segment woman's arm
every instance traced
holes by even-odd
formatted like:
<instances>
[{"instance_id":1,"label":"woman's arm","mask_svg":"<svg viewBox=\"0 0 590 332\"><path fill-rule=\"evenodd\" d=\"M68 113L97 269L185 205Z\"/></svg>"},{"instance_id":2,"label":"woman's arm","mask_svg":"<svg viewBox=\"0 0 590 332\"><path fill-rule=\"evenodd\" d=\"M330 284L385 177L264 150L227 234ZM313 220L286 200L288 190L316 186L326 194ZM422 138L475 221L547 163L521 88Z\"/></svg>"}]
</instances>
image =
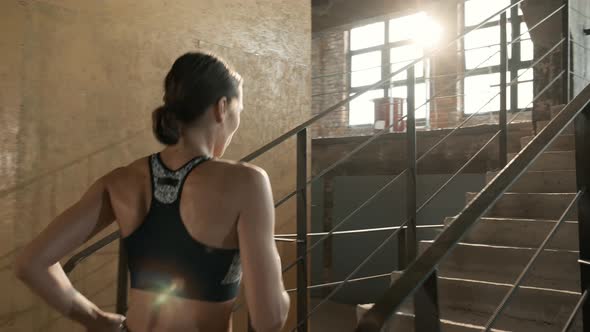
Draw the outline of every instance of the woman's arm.
<instances>
[{"instance_id":1,"label":"woman's arm","mask_svg":"<svg viewBox=\"0 0 590 332\"><path fill-rule=\"evenodd\" d=\"M275 214L274 205L270 183L267 175L263 170L256 168L249 168L246 176L241 211L238 223L238 234L246 298L254 329L258 332L269 332L280 331L286 321L289 310L290 300L283 284L280 259L274 239Z\"/></svg>"},{"instance_id":2,"label":"woman's arm","mask_svg":"<svg viewBox=\"0 0 590 332\"><path fill-rule=\"evenodd\" d=\"M108 181L114 174L115 170L95 182L76 204L71 206L52 221L31 243L26 246L15 262L15 273L29 288L62 314L94 331L114 331L124 317L103 312L89 300L76 291L60 265L59 260L109 225L114 221L114 214L110 201L107 185Z\"/></svg>"}]
</instances>

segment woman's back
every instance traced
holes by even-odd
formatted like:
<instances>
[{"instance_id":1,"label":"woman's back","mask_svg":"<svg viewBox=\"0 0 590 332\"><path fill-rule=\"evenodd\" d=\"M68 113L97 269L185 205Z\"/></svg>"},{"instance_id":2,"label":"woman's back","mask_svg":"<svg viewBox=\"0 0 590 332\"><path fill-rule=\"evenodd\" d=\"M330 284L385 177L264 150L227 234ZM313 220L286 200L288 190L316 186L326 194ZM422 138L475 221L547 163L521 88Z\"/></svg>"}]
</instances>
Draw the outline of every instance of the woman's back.
<instances>
[{"instance_id":1,"label":"woman's back","mask_svg":"<svg viewBox=\"0 0 590 332\"><path fill-rule=\"evenodd\" d=\"M153 260L154 269L162 268L157 260L163 258L152 250L159 247L161 251L178 248L181 241L187 241L180 232L184 231L197 246L196 250L184 254L194 260L192 268L210 270L218 268L212 264L228 266L227 262L211 260L199 262L200 257L192 257L202 244L213 257L220 249L222 254L238 250L237 224L244 193L240 191L240 175L248 166L231 162L218 160L201 161L195 158L192 166L186 161L173 161L164 153L143 158L120 170L109 188L112 206L124 240L134 253L129 259L144 260ZM129 310L127 317L130 329L142 331L152 329L185 331L189 328L211 331L227 331L234 297L219 299L220 294L213 294L214 301L208 301L212 295L200 294L188 294L182 297L168 295L169 286L162 280L162 291L132 288L130 292ZM162 165L167 174L177 174L183 185L177 183L178 196L161 197L162 193L153 195L156 189L173 187L167 184L157 183L157 167L149 167L155 164ZM154 224L162 233L175 232L171 236L178 237L176 243L169 241L168 237L160 236L146 241L146 221ZM153 217L161 208L163 199L171 211L177 208L180 214L179 221L172 212L165 218L157 219ZM196 284L200 286L204 282L197 280L179 280L174 286ZM226 277L240 282L234 266ZM182 259L168 262L175 267L180 267ZM180 222L184 225L184 229L175 228L174 224ZM178 205L173 204L174 198L178 198ZM215 326L202 326L213 322ZM140 274L147 271L130 271ZM188 167L188 172L184 171L182 166Z\"/></svg>"}]
</instances>

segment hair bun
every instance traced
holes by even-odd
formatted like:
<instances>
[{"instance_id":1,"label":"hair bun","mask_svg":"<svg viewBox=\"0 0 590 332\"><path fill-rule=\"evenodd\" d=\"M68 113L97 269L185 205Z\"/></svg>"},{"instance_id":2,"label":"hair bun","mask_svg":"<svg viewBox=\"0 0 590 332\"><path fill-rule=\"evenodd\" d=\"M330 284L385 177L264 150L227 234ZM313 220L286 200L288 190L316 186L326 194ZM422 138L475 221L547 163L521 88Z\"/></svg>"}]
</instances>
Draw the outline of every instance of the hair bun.
<instances>
[{"instance_id":1,"label":"hair bun","mask_svg":"<svg viewBox=\"0 0 590 332\"><path fill-rule=\"evenodd\" d=\"M180 130L176 116L173 108L168 105L164 104L153 111L152 115L153 131L157 139L162 143L168 145L173 145L177 143L180 137Z\"/></svg>"}]
</instances>

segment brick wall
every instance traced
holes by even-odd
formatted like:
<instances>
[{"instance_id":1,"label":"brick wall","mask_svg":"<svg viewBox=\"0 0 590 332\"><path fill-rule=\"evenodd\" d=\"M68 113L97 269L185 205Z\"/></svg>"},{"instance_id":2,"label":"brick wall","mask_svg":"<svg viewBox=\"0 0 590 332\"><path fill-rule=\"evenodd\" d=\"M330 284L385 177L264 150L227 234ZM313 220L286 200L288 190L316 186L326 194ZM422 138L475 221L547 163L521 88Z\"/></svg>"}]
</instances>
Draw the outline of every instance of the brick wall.
<instances>
[{"instance_id":1,"label":"brick wall","mask_svg":"<svg viewBox=\"0 0 590 332\"><path fill-rule=\"evenodd\" d=\"M331 107L344 99L348 96L349 77L347 60L348 40L348 30L340 29L314 33L312 37L312 111L314 115ZM371 126L349 127L348 107L346 104L332 112L312 127L312 138L327 137L355 136L372 134L373 130Z\"/></svg>"}]
</instances>

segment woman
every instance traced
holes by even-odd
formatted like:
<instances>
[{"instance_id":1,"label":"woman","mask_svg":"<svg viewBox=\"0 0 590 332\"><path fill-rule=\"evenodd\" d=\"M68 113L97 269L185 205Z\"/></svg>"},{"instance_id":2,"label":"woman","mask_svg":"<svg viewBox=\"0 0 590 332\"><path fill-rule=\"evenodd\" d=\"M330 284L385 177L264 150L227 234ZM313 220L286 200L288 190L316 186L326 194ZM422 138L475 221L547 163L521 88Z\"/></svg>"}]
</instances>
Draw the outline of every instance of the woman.
<instances>
[{"instance_id":1,"label":"woman","mask_svg":"<svg viewBox=\"0 0 590 332\"><path fill-rule=\"evenodd\" d=\"M289 299L282 282L279 256L273 239L274 225L274 206L269 179L263 170L252 165L220 159L238 127L242 105L242 78L218 57L200 53L188 53L177 59L165 79L164 105L153 111L153 128L156 138L168 147L159 152L112 171L95 182L79 201L62 213L35 239L23 251L16 261L16 273L31 289L63 314L85 326L88 331L231 331L230 322L232 309L243 274L245 292L253 326L256 331L278 331L284 325L289 307ZM58 261L115 220L118 224L129 259L130 280L129 307L126 317L103 311L74 289Z\"/></svg>"}]
</instances>

